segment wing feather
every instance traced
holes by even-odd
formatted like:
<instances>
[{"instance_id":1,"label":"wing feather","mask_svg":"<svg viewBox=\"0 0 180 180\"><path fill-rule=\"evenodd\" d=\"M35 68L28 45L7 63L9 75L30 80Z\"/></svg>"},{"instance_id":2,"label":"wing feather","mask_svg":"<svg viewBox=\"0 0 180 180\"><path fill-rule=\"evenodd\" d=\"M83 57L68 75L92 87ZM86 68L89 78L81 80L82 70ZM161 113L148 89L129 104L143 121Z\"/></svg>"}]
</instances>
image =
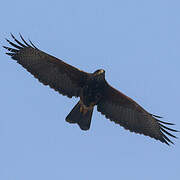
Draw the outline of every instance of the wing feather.
<instances>
[{"instance_id":1,"label":"wing feather","mask_svg":"<svg viewBox=\"0 0 180 180\"><path fill-rule=\"evenodd\" d=\"M173 125L172 123L168 123L161 121L157 119L160 116L153 115L149 113L145 110L143 108L130 98L125 95L107 84L106 88L105 89L103 98L100 101L97 105L97 110L103 114L107 118L124 127L124 128L133 132L146 135L169 145L169 143L173 143L167 136L167 135L175 138L177 137L173 135L169 132L164 129L166 129L170 131L178 132L178 131L167 127L162 124Z\"/></svg>"},{"instance_id":2,"label":"wing feather","mask_svg":"<svg viewBox=\"0 0 180 180\"><path fill-rule=\"evenodd\" d=\"M24 43L19 42L11 33L11 35L13 39L17 44L14 43L7 39L6 39L9 44L13 46L13 48L4 46L3 47L9 51L7 55L11 56L11 58L15 60L20 64L29 72L41 82L45 85L49 85L52 88L60 93L69 97L76 96L77 98L80 94L81 89L89 74L78 69L68 64L67 64L61 60L46 53L40 50L30 41L31 45L28 44L24 39L20 33L20 37L23 42Z\"/></svg>"}]
</instances>

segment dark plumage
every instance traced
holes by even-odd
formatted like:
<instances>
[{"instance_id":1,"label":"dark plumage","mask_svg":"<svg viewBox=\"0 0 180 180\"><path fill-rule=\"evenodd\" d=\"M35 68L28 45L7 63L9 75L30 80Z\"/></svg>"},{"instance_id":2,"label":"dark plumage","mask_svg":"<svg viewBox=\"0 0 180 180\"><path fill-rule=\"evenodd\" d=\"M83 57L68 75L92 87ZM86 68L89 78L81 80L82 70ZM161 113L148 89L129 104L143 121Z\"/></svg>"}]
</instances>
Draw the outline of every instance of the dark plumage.
<instances>
[{"instance_id":1,"label":"dark plumage","mask_svg":"<svg viewBox=\"0 0 180 180\"><path fill-rule=\"evenodd\" d=\"M45 85L48 85L52 88L60 93L69 97L80 97L80 100L75 106L66 118L66 121L70 123L77 123L82 130L88 130L90 127L94 106L97 105L97 110L104 115L109 119L129 130L133 132L146 135L169 145L169 143L174 143L167 137L170 136L176 138L175 136L170 133L170 131L176 132L178 131L165 126L166 125L174 125L171 123L164 122L159 120L160 117L153 115L149 113L134 101L122 93L110 86L105 79L105 71L101 69L96 71L93 73L87 73L80 70L72 66L67 64L61 60L46 53L40 50L30 41L31 46L25 41L21 35L20 36L23 43L19 42L12 34L12 37L17 44L12 42L7 39L7 41L13 48L2 46L10 52L5 53L10 56L20 64L36 78Z\"/></svg>"}]
</instances>

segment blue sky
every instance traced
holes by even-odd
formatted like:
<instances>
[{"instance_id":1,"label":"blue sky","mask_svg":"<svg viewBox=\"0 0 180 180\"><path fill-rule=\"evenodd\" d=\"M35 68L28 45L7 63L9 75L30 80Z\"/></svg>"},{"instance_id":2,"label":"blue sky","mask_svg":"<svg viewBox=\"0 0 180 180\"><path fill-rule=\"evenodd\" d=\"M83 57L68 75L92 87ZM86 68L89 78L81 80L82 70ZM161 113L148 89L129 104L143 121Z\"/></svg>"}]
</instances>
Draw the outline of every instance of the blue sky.
<instances>
[{"instance_id":1,"label":"blue sky","mask_svg":"<svg viewBox=\"0 0 180 180\"><path fill-rule=\"evenodd\" d=\"M180 74L180 2L167 0L136 1L132 0L120 1L94 0L88 1L84 0L26 1L17 0L17 1L2 1L0 15L1 19L0 40L0 45L7 45L5 38L10 38L10 31L17 37L19 32L27 39L29 38L41 49L87 72L92 72L99 68L104 68L106 72L106 78L110 84L135 100L150 112L164 117L164 121L172 122L176 124L175 128L180 130L179 108L180 90L179 78ZM174 146L168 146L145 136L134 134L111 122L95 110L92 119L91 129L86 132L81 131L78 126L66 123L64 119L79 99L69 99L42 85L19 65L5 55L5 50L1 47L0 60L0 80L1 84L0 103L0 172L0 179L5 180L47 180L72 179L76 180L107 179L143 179L150 180L154 179L175 180L180 178L180 142L177 138Z\"/></svg>"}]
</instances>

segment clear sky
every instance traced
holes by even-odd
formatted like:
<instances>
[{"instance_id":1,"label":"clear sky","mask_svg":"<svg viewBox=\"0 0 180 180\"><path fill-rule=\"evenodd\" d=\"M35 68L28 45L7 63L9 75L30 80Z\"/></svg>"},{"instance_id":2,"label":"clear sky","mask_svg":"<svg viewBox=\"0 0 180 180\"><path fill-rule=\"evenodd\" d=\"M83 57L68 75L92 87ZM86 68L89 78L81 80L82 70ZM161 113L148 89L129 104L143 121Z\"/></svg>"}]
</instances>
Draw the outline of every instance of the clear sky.
<instances>
[{"instance_id":1,"label":"clear sky","mask_svg":"<svg viewBox=\"0 0 180 180\"><path fill-rule=\"evenodd\" d=\"M152 113L162 116L164 121L168 121L176 124L173 128L180 130L180 80L180 1L176 0L128 0L124 1L116 0L68 0L46 1L42 0L36 1L14 0L16 1L2 1L0 11L1 22L0 35L0 45L7 45L5 38L10 38L10 31L17 37L19 32L27 39L29 38L42 50L64 60L68 63L88 72L92 72L99 68L104 68L106 72L106 78L110 84L135 100L147 110ZM95 110L93 116L90 130L85 132L80 130L78 126L65 122L65 118L79 99L70 99L41 84L19 65L5 55L5 51L1 46L0 51L0 130L0 180L51 180L68 179L79 180L140 179L153 180L151 179L180 180L180 140L173 139L176 145L168 146L156 140L130 132L108 120ZM180 137L180 133L175 134Z\"/></svg>"}]
</instances>

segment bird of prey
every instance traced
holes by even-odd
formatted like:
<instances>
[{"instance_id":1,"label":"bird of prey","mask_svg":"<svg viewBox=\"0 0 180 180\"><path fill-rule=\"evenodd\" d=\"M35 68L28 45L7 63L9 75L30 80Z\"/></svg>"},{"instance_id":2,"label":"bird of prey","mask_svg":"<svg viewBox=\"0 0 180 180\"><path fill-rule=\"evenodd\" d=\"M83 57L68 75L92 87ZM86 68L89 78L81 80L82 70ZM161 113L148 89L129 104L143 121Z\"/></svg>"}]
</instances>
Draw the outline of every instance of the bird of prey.
<instances>
[{"instance_id":1,"label":"bird of prey","mask_svg":"<svg viewBox=\"0 0 180 180\"><path fill-rule=\"evenodd\" d=\"M102 68L92 73L88 73L80 70L70 65L59 59L44 52L39 49L29 40L29 44L25 41L21 34L20 35L22 42L18 40L11 34L12 37L15 42L12 42L6 38L7 42L13 47L2 46L10 52L5 53L10 56L26 69L29 72L42 83L49 86L61 94L66 96L70 98L73 97L78 97L81 99L79 101L67 116L66 121L70 123L77 123L82 130L89 130L94 107L97 106L97 111L101 112L108 119L122 126L126 129L136 133L143 134L167 144L173 143L168 136L176 138L170 131L179 132L166 126L169 125L173 125L172 123L164 122L158 119L162 117L160 117L152 114L148 112L132 99L125 95L108 84L108 83L105 79L105 72Z\"/></svg>"}]
</instances>

